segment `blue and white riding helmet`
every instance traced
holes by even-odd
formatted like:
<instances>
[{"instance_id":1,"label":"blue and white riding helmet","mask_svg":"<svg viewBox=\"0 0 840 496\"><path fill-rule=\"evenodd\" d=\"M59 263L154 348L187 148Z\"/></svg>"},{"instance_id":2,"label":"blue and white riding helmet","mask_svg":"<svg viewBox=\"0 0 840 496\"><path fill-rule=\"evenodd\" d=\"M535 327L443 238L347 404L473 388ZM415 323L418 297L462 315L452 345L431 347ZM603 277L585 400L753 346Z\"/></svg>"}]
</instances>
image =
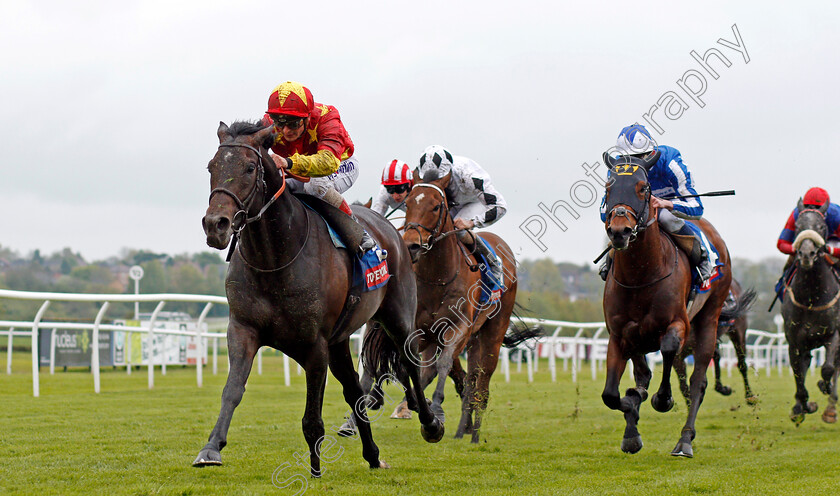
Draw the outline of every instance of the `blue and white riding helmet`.
<instances>
[{"instance_id":1,"label":"blue and white riding helmet","mask_svg":"<svg viewBox=\"0 0 840 496\"><path fill-rule=\"evenodd\" d=\"M645 154L651 151L655 150L657 144L645 127L636 123L622 129L617 139L616 147L622 155L634 155Z\"/></svg>"},{"instance_id":2,"label":"blue and white riding helmet","mask_svg":"<svg viewBox=\"0 0 840 496\"><path fill-rule=\"evenodd\" d=\"M425 150L419 161L419 175L423 181L432 181L443 177L450 173L453 165L453 156L448 150L439 145L430 145Z\"/></svg>"}]
</instances>

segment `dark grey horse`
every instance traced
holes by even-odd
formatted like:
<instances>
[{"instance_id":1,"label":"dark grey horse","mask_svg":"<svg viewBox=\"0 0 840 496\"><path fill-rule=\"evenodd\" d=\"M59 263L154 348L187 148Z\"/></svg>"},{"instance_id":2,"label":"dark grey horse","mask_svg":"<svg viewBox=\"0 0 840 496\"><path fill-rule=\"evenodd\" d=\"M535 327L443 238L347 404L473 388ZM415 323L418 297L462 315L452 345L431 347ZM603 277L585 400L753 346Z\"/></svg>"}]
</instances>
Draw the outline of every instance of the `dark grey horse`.
<instances>
[{"instance_id":1,"label":"dark grey horse","mask_svg":"<svg viewBox=\"0 0 840 496\"><path fill-rule=\"evenodd\" d=\"M223 393L220 414L208 441L195 460L194 466L221 465L220 451L227 443L227 435L233 413L242 399L254 357L261 346L273 346L298 362L305 369L307 388L302 430L310 451L310 473L320 477L322 441L327 440L321 414L328 367L344 389L344 398L362 420L359 425L363 456L371 468L386 467L374 442L365 408L366 401L350 356L349 335L371 318L379 322L396 347L413 383L423 438L429 442L439 442L445 430L427 404L420 383L420 372L405 353L417 354L417 347L408 339L414 329L416 305L416 284L410 256L397 231L382 217L360 206L353 210L365 227L388 253L388 266L391 279L382 288L358 294L352 286L351 252L334 248L325 224L312 209L304 206L303 200L286 191L285 172L277 169L266 148L275 141L272 128L246 122L235 122L230 128L222 122L217 132L221 144L209 164L211 196L203 223L208 245L221 250L230 244L234 232L239 233L239 244L233 253L226 280L226 292L230 307L230 318L227 335L230 370Z\"/></svg>"},{"instance_id":2,"label":"dark grey horse","mask_svg":"<svg viewBox=\"0 0 840 496\"><path fill-rule=\"evenodd\" d=\"M829 396L829 403L822 417L827 422L836 422L837 377L840 370L838 328L840 321L840 278L829 262L824 250L827 228L824 217L829 203L818 209L805 209L801 198L798 204L799 213L796 223L795 240L793 244L795 251L795 272L785 288L782 309L786 338L789 345L790 361L796 384L795 402L790 417L799 426L807 413L814 413L818 408L817 403L808 401L809 396L804 384L806 374L812 358L811 350L824 345L826 352L826 359L821 371L822 378L818 383L819 389Z\"/></svg>"}]
</instances>

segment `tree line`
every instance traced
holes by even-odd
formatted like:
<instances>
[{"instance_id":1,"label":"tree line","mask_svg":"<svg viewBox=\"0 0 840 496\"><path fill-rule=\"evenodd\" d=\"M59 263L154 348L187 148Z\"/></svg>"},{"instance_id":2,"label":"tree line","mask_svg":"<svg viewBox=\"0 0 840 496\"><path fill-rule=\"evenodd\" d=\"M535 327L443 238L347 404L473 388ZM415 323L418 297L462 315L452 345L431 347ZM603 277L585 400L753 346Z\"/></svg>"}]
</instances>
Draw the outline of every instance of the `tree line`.
<instances>
[{"instance_id":1,"label":"tree line","mask_svg":"<svg viewBox=\"0 0 840 496\"><path fill-rule=\"evenodd\" d=\"M224 296L224 278L228 266L217 252L171 255L140 250L125 249L119 255L90 263L69 248L44 256L37 250L24 256L0 245L0 287L25 291L82 293L133 294L135 282L128 277L128 269L135 264L144 268L144 276L140 282L140 293L174 293ZM579 322L597 322L603 320L602 302L604 285L594 265L557 262L545 258L519 261L517 272L518 292L516 301L525 307L524 316ZM766 311L773 297L773 286L780 275L784 259L773 258L756 261L735 258L733 262L733 274L745 288L754 287L759 297L749 313L750 327L774 331L773 314ZM91 320L97 313L98 303L53 302L44 318L60 321ZM0 318L7 320L32 320L41 302L0 299ZM114 304L108 311L109 318L133 318L134 304ZM186 312L196 317L204 304L167 302L166 310ZM227 306L215 305L210 316L227 316ZM152 311L154 303L141 304L141 312Z\"/></svg>"},{"instance_id":2,"label":"tree line","mask_svg":"<svg viewBox=\"0 0 840 496\"><path fill-rule=\"evenodd\" d=\"M224 296L224 279L227 265L217 253L205 252L194 254L169 255L141 250L124 249L120 255L90 263L69 248L44 256L37 250L23 257L8 248L0 247L0 287L22 291L103 294L134 294L134 281L129 278L128 271L131 266L138 265L144 269L144 275L140 282L140 293L174 293ZM100 304L76 302L52 302L44 318L57 321L89 321L97 312ZM31 320L42 302L0 299L0 314L4 320ZM134 303L115 303L109 309L108 318L134 318ZM194 316L198 315L205 304L167 302L165 310L186 312ZM211 316L227 316L227 306L214 305L210 311ZM155 303L140 303L140 312L151 312Z\"/></svg>"}]
</instances>

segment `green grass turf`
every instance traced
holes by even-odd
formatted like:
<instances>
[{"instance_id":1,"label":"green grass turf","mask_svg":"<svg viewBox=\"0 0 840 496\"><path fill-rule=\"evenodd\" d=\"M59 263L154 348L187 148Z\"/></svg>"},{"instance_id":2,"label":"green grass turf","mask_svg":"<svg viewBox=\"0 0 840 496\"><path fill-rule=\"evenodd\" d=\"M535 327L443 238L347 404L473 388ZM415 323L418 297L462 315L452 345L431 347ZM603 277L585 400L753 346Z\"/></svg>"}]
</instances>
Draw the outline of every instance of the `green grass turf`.
<instances>
[{"instance_id":1,"label":"green grass turf","mask_svg":"<svg viewBox=\"0 0 840 496\"><path fill-rule=\"evenodd\" d=\"M699 417L694 459L670 457L685 419L686 407L680 397L674 411L663 414L653 411L648 402L642 405L640 429L645 445L640 453L630 456L619 451L624 426L623 415L602 405L603 374L593 383L587 365L574 385L568 372L559 371L557 383L552 383L544 360L533 384L528 384L525 372L514 373L507 385L499 368L491 386L490 404L479 445L453 439L460 404L450 383L445 404L447 436L437 445L423 442L416 418L409 421L388 419L393 402L373 425L374 438L391 470L370 470L362 459L359 441L339 438L343 453L332 463L324 463L322 479L304 478L307 494L365 495L626 494L787 494L800 487L810 495L835 493L839 425L828 425L812 414L799 429L788 419L794 388L790 373L750 376L761 403L754 407L744 404L741 376L723 377L737 392L726 398L709 389ZM284 463L292 464L276 478L280 481L305 472L292 455L307 452L300 426L305 392L304 376L293 375L291 388L283 386L281 359L270 352L265 355L263 376L253 372L243 400L233 418L221 467L195 469L190 464L207 439L217 417L226 370L214 377L207 369L204 388L196 388L194 368L169 368L167 376L156 373L156 388L148 391L146 369L127 376L124 371L102 370L102 394L93 394L92 376L85 370L41 374L41 398L32 398L28 355L15 352L14 375L0 377L0 494L125 494L129 495L294 494L302 489L301 483L282 489L271 484L273 471ZM330 376L324 403L325 426L339 426L346 410L337 381ZM808 387L822 408L826 402L809 374ZM395 396L401 391L394 385L387 390ZM626 376L622 389L631 384Z\"/></svg>"}]
</instances>

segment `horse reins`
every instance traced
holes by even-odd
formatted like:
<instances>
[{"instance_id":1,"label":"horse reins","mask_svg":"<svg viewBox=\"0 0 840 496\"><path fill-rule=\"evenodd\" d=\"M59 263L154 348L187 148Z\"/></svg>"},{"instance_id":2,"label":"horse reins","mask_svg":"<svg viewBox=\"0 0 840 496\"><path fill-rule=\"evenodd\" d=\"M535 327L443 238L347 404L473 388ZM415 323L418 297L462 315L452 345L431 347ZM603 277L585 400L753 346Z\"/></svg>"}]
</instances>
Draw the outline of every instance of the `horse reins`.
<instances>
[{"instance_id":1,"label":"horse reins","mask_svg":"<svg viewBox=\"0 0 840 496\"><path fill-rule=\"evenodd\" d=\"M224 193L233 199L236 203L239 209L234 215L232 221L232 228L237 235L248 224L260 220L265 211L273 204L286 188L285 171L281 170L282 183L280 188L255 216L251 217L247 217L247 212L258 190L258 184L261 182L265 188L263 158L261 152L252 146L244 143L224 143L219 145L219 148L226 147L240 147L248 149L256 153L258 160L257 168L258 172L257 178L248 194L244 200L240 200L237 195L226 188L222 187L218 187L213 189L210 194L210 200L215 193Z\"/></svg>"},{"instance_id":2,"label":"horse reins","mask_svg":"<svg viewBox=\"0 0 840 496\"><path fill-rule=\"evenodd\" d=\"M247 225L260 220L264 214L286 189L286 175L307 183L309 178L296 175L279 167L282 181L281 185L254 217L247 217L247 212L259 189L257 184L262 183L265 189L263 158L262 153L253 146L243 143L221 143L218 148L227 147L239 147L248 149L256 153L258 160L258 175L244 201L239 199L236 194L224 187L218 187L213 189L210 194L210 201L215 193L224 193L234 200L239 210L234 214L231 227L234 233L227 259L230 260L241 232ZM247 261L240 250L240 256L245 264L251 268L260 272L273 272L287 267L293 263L302 252L308 240L309 234L309 217L307 213L306 238L298 251L290 261L279 267L271 269L263 269L255 266Z\"/></svg>"}]
</instances>

